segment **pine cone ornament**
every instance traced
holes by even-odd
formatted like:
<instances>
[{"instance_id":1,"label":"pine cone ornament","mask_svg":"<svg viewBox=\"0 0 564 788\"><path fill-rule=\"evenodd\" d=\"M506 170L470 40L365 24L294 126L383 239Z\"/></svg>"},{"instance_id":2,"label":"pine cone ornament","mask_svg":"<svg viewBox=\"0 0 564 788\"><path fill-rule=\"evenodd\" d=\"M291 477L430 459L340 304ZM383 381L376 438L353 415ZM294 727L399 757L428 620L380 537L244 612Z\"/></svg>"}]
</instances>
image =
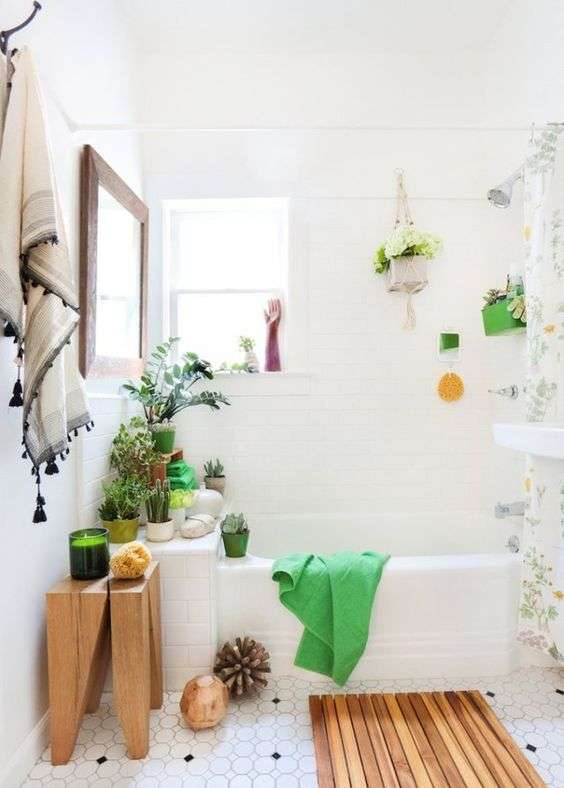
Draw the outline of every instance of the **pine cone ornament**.
<instances>
[{"instance_id":1,"label":"pine cone ornament","mask_svg":"<svg viewBox=\"0 0 564 788\"><path fill-rule=\"evenodd\" d=\"M259 691L267 686L266 674L271 672L269 661L269 654L261 643L249 637L237 638L234 644L226 642L216 655L214 671L218 675L228 688L231 696L240 696L252 689Z\"/></svg>"}]
</instances>

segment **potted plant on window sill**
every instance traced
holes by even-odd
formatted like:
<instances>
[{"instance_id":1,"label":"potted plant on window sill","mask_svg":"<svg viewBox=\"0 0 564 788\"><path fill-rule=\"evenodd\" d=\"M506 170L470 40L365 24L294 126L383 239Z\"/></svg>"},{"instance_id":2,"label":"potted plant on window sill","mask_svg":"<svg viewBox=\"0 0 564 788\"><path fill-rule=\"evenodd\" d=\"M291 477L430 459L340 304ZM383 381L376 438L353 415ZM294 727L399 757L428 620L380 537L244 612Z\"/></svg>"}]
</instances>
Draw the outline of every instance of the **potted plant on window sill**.
<instances>
[{"instance_id":1,"label":"potted plant on window sill","mask_svg":"<svg viewBox=\"0 0 564 788\"><path fill-rule=\"evenodd\" d=\"M146 533L146 537L148 541L159 542L170 541L174 536L174 522L169 513L170 497L170 486L168 480L163 483L158 479L154 486L149 489L146 499L147 518Z\"/></svg>"},{"instance_id":2,"label":"potted plant on window sill","mask_svg":"<svg viewBox=\"0 0 564 788\"><path fill-rule=\"evenodd\" d=\"M221 526L222 539L226 556L230 558L240 558L246 555L247 548L249 537L249 528L244 514L237 514L229 513L223 520Z\"/></svg>"},{"instance_id":3,"label":"potted plant on window sill","mask_svg":"<svg viewBox=\"0 0 564 788\"><path fill-rule=\"evenodd\" d=\"M147 483L145 479L134 476L123 476L107 484L103 484L104 499L98 511L103 526L108 529L111 543L126 543L137 539L139 524L139 508L146 499L147 491Z\"/></svg>"},{"instance_id":4,"label":"potted plant on window sill","mask_svg":"<svg viewBox=\"0 0 564 788\"><path fill-rule=\"evenodd\" d=\"M210 363L202 359L195 353L188 352L181 356L177 364L173 362L172 358L180 337L171 337L168 341L164 341L154 349L139 384L130 381L122 386L131 398L142 406L147 425L152 434L155 447L162 446L171 447L171 452L162 452L170 455L174 446L174 417L187 408L202 405L218 411L221 406L230 404L227 398L219 392L204 390L196 392L191 389L199 382L213 379L214 375Z\"/></svg>"},{"instance_id":5,"label":"potted plant on window sill","mask_svg":"<svg viewBox=\"0 0 564 788\"><path fill-rule=\"evenodd\" d=\"M207 489L216 491L223 495L224 495L226 482L223 465L218 458L215 462L211 459L203 465L205 474L204 481Z\"/></svg>"}]
</instances>

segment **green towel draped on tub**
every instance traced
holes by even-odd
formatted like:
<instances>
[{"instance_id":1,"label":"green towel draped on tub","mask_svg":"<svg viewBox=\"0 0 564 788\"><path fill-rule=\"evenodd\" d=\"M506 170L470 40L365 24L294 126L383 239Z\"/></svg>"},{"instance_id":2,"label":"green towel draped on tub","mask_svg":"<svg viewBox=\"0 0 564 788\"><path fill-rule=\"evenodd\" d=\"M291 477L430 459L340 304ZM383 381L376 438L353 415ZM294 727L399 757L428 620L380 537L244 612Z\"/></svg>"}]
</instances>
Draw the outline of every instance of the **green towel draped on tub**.
<instances>
[{"instance_id":1,"label":"green towel draped on tub","mask_svg":"<svg viewBox=\"0 0 564 788\"><path fill-rule=\"evenodd\" d=\"M363 653L367 640L374 596L385 564L389 560L389 555L367 551L362 553L343 552L328 556L318 556L311 554L292 554L274 561L272 579L279 584L279 596L281 603L302 622L305 628L296 655L294 665L329 676L339 685L344 685Z\"/></svg>"}]
</instances>

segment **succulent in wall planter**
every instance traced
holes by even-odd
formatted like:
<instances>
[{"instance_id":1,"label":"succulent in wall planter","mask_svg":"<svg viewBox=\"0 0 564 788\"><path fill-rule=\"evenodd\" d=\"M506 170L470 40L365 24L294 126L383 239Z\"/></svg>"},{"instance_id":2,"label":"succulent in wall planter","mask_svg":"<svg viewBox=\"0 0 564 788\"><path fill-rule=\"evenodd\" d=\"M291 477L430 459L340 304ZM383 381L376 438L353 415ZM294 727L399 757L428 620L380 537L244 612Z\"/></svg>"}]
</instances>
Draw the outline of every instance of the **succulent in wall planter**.
<instances>
[{"instance_id":1,"label":"succulent in wall planter","mask_svg":"<svg viewBox=\"0 0 564 788\"><path fill-rule=\"evenodd\" d=\"M172 539L174 535L174 521L171 519L169 510L170 502L170 486L167 479L164 483L160 480L157 480L154 486L149 489L146 499L147 518L146 535L148 541L161 542L168 541Z\"/></svg>"},{"instance_id":2,"label":"succulent in wall planter","mask_svg":"<svg viewBox=\"0 0 564 788\"><path fill-rule=\"evenodd\" d=\"M103 484L104 499L98 511L100 519L104 527L108 529L111 543L125 543L137 540L139 524L139 510L146 498L148 489L146 479L135 476L123 476L107 484Z\"/></svg>"},{"instance_id":3,"label":"succulent in wall planter","mask_svg":"<svg viewBox=\"0 0 564 788\"><path fill-rule=\"evenodd\" d=\"M247 548L249 537L249 528L245 516L241 513L238 515L231 513L226 515L221 524L221 528L222 538L226 556L230 558L240 558L246 555Z\"/></svg>"},{"instance_id":4,"label":"succulent in wall planter","mask_svg":"<svg viewBox=\"0 0 564 788\"><path fill-rule=\"evenodd\" d=\"M485 336L495 336L513 333L521 333L525 330L527 317L526 308L526 301L521 278L517 277L513 283L508 280L508 284L506 290L490 289L484 296L485 305L482 309L482 318Z\"/></svg>"},{"instance_id":5,"label":"succulent in wall planter","mask_svg":"<svg viewBox=\"0 0 564 788\"><path fill-rule=\"evenodd\" d=\"M156 451L162 454L168 455L173 454L176 428L173 422L166 420L165 421L156 423L150 425L150 430L154 446Z\"/></svg>"},{"instance_id":6,"label":"succulent in wall planter","mask_svg":"<svg viewBox=\"0 0 564 788\"><path fill-rule=\"evenodd\" d=\"M180 531L186 520L186 509L191 507L196 497L196 492L180 489L176 489L170 491L170 497L169 506L171 518L175 529Z\"/></svg>"},{"instance_id":7,"label":"succulent in wall planter","mask_svg":"<svg viewBox=\"0 0 564 788\"><path fill-rule=\"evenodd\" d=\"M204 480L206 488L210 490L214 490L224 495L226 482L223 465L218 458L214 461L210 460L204 464L204 469L205 475Z\"/></svg>"},{"instance_id":8,"label":"succulent in wall planter","mask_svg":"<svg viewBox=\"0 0 564 788\"><path fill-rule=\"evenodd\" d=\"M245 336L240 336L239 341L239 348L244 351L244 362L249 373L259 373L259 365L258 358L254 349L255 347L255 342L251 337Z\"/></svg>"}]
</instances>

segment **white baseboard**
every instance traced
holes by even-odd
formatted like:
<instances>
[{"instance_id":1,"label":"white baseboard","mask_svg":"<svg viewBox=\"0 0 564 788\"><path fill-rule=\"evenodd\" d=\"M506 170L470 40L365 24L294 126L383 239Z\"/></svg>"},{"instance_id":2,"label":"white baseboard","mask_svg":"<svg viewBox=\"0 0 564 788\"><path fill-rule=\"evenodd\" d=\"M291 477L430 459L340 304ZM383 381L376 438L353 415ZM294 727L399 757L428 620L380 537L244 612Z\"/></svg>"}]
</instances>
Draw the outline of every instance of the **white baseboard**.
<instances>
[{"instance_id":1,"label":"white baseboard","mask_svg":"<svg viewBox=\"0 0 564 788\"><path fill-rule=\"evenodd\" d=\"M48 744L49 711L48 710L26 737L0 772L0 788L17 788L24 783L28 774Z\"/></svg>"}]
</instances>

